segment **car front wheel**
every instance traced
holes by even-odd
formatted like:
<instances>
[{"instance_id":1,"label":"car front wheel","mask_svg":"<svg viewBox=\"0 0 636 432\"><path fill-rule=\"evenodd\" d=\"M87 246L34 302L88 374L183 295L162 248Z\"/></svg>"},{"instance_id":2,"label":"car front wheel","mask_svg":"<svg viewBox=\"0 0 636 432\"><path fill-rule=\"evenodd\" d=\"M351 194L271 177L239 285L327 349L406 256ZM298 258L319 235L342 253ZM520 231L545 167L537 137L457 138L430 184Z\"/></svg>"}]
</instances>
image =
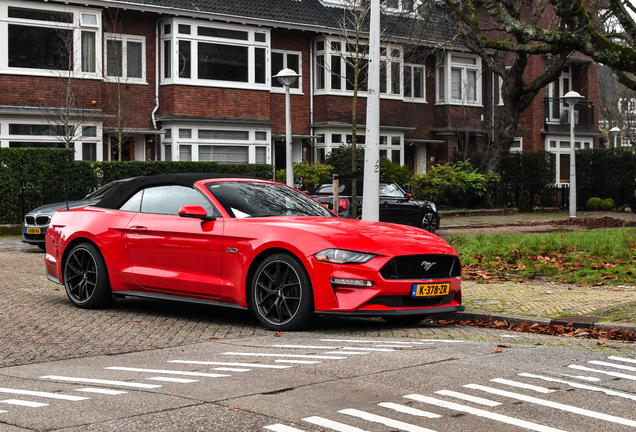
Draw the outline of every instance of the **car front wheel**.
<instances>
[{"instance_id":1,"label":"car front wheel","mask_svg":"<svg viewBox=\"0 0 636 432\"><path fill-rule=\"evenodd\" d=\"M434 213L430 212L426 212L422 217L421 222L421 228L428 231L432 233L435 233L437 228L437 221Z\"/></svg>"},{"instance_id":2,"label":"car front wheel","mask_svg":"<svg viewBox=\"0 0 636 432\"><path fill-rule=\"evenodd\" d=\"M298 330L310 324L314 318L314 303L310 280L304 267L296 258L286 253L276 253L266 258L256 269L251 288L251 297L252 307L261 323L269 329L281 331L286 330Z\"/></svg>"},{"instance_id":3,"label":"car front wheel","mask_svg":"<svg viewBox=\"0 0 636 432\"><path fill-rule=\"evenodd\" d=\"M64 263L64 284L67 295L70 301L76 306L82 308L95 309L105 307L113 301L109 281L107 269L105 262L99 250L92 243L82 243L75 246L68 255Z\"/></svg>"}]
</instances>

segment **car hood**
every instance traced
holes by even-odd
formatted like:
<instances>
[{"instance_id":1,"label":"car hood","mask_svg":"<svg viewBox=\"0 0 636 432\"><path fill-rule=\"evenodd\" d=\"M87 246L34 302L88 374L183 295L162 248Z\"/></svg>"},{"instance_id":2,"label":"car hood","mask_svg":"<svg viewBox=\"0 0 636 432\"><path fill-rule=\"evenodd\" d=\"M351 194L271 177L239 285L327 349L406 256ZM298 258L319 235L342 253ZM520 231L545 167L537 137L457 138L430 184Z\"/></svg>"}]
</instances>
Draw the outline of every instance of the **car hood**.
<instances>
[{"instance_id":1,"label":"car hood","mask_svg":"<svg viewBox=\"0 0 636 432\"><path fill-rule=\"evenodd\" d=\"M28 214L46 214L51 215L57 211L67 208L67 202L59 202L38 207L28 212ZM89 205L95 204L98 200L79 200L75 201L68 201L68 209L83 207Z\"/></svg>"},{"instance_id":2,"label":"car hood","mask_svg":"<svg viewBox=\"0 0 636 432\"><path fill-rule=\"evenodd\" d=\"M371 252L386 248L412 246L425 246L434 249L434 253L443 253L456 254L455 250L443 240L437 236L422 229L404 225L343 218L304 217L261 218L265 225L284 227L288 229L297 229L300 236L305 236L310 233L321 238L338 248L366 252Z\"/></svg>"}]
</instances>

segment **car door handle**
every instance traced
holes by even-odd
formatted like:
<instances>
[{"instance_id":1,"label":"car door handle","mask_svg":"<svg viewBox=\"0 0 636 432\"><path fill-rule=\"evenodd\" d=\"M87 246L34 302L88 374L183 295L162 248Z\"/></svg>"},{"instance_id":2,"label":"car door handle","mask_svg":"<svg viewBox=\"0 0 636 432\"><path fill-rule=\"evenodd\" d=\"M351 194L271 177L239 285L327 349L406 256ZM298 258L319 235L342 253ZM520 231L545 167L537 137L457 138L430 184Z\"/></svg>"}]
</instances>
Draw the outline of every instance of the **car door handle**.
<instances>
[{"instance_id":1,"label":"car door handle","mask_svg":"<svg viewBox=\"0 0 636 432\"><path fill-rule=\"evenodd\" d=\"M139 234L144 234L147 232L147 228L143 226L133 226L135 227L131 227L130 230L132 233Z\"/></svg>"}]
</instances>

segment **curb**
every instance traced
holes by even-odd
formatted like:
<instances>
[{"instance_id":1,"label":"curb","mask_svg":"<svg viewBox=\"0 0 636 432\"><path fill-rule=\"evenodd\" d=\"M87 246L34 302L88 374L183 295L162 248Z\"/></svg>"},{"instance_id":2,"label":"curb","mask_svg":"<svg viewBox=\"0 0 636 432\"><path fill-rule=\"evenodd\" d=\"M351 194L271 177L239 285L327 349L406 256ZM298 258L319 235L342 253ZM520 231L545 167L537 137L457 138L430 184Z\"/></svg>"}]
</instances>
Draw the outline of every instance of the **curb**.
<instances>
[{"instance_id":1,"label":"curb","mask_svg":"<svg viewBox=\"0 0 636 432\"><path fill-rule=\"evenodd\" d=\"M516 315L492 314L483 314L467 312L457 312L455 313L443 313L431 315L436 319L449 320L447 321L458 320L483 321L489 318L495 321L506 321L510 324L520 324L525 322L531 325L538 324L542 326L557 325L565 325L564 320L520 316ZM628 323L616 323L607 321L594 323L573 321L574 327L579 327L584 328L589 327L607 331L613 329L617 329L621 331L631 331L636 333L636 324Z\"/></svg>"}]
</instances>

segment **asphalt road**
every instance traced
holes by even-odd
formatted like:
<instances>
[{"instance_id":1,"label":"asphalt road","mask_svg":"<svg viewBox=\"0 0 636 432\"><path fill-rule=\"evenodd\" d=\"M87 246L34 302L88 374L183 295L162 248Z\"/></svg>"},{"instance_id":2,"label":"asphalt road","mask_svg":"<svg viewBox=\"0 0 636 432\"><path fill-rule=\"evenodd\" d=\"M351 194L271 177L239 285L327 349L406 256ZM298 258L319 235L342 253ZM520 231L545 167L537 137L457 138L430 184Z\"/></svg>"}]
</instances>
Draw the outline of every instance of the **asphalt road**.
<instances>
[{"instance_id":1,"label":"asphalt road","mask_svg":"<svg viewBox=\"0 0 636 432\"><path fill-rule=\"evenodd\" d=\"M0 431L341 431L346 432L431 431L623 431L636 430L636 346L629 344L427 324L409 327L391 325L380 319L322 319L312 331L277 335L261 327L251 315L217 308L132 299L117 301L111 309L99 311L80 310L69 305L62 288L47 281L42 272L42 253L35 248L0 252L0 295L3 300L0 324Z\"/></svg>"}]
</instances>

